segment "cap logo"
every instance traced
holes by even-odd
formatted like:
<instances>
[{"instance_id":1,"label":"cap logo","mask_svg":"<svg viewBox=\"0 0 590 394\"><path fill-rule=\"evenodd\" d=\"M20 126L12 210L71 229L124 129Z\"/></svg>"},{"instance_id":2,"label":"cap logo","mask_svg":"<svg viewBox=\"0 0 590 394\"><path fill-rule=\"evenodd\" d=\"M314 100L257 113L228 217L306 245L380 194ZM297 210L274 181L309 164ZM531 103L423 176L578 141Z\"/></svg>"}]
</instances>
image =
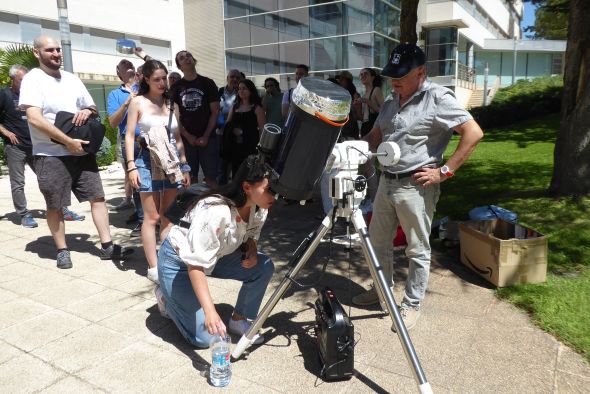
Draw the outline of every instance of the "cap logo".
<instances>
[{"instance_id":1,"label":"cap logo","mask_svg":"<svg viewBox=\"0 0 590 394\"><path fill-rule=\"evenodd\" d=\"M401 55L399 54L394 54L392 58L392 64L399 64L401 57Z\"/></svg>"}]
</instances>

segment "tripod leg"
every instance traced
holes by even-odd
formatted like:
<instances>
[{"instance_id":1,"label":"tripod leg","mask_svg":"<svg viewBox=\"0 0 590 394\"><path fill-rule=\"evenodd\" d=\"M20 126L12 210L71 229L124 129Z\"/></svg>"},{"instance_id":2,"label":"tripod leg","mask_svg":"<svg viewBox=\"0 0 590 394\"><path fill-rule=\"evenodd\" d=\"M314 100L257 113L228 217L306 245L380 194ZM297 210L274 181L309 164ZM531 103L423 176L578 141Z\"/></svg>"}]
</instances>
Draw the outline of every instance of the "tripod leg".
<instances>
[{"instance_id":1,"label":"tripod leg","mask_svg":"<svg viewBox=\"0 0 590 394\"><path fill-rule=\"evenodd\" d=\"M371 242L364 219L359 209L352 213L352 222L359 235L363 251L373 277L376 288L381 300L385 302L386 306L396 328L398 337L400 341L407 360L410 365L421 393L432 393L431 386L427 381L404 323L395 302L392 291L387 284L386 279Z\"/></svg>"},{"instance_id":2,"label":"tripod leg","mask_svg":"<svg viewBox=\"0 0 590 394\"><path fill-rule=\"evenodd\" d=\"M295 253L294 259L291 263L291 268L262 309L247 332L241 337L232 354L233 359L239 358L242 354L254 341L259 336L258 332L278 302L291 285L292 281L314 252L322 239L332 226L330 212L323 220L319 228L312 233L300 244Z\"/></svg>"}]
</instances>

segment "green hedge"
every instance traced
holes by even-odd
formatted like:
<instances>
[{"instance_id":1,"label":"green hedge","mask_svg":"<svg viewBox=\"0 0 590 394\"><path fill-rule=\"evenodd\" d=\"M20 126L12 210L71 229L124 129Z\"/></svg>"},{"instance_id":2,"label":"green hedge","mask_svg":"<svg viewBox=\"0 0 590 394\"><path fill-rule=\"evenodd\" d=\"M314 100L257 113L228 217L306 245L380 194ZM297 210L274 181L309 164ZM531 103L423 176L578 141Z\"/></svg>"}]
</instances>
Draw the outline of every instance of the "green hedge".
<instances>
[{"instance_id":1,"label":"green hedge","mask_svg":"<svg viewBox=\"0 0 590 394\"><path fill-rule=\"evenodd\" d=\"M495 95L491 104L487 106L475 108L469 111L480 125L484 129L488 128L505 126L513 123L535 117L549 114L559 112L561 107L561 98L563 90L563 76L555 76L553 77L542 77L531 80L519 80L512 86L500 89Z\"/></svg>"},{"instance_id":2,"label":"green hedge","mask_svg":"<svg viewBox=\"0 0 590 394\"><path fill-rule=\"evenodd\" d=\"M116 145L117 142L118 128L114 128L109 124L108 117L105 117L102 121L102 123L106 129L105 133L105 137L110 141L111 145Z\"/></svg>"}]
</instances>

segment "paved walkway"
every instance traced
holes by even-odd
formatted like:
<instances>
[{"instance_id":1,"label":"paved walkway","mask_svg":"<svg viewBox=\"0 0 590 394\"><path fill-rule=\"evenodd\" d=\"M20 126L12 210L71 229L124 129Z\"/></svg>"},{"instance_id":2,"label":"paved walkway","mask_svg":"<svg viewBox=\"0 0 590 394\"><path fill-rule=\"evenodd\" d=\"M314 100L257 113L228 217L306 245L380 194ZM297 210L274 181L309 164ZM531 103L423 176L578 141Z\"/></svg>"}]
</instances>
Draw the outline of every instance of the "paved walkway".
<instances>
[{"instance_id":1,"label":"paved walkway","mask_svg":"<svg viewBox=\"0 0 590 394\"><path fill-rule=\"evenodd\" d=\"M87 204L75 204L71 207L88 218L83 222L68 222L66 229L74 263L73 270L60 270L55 267L55 249L43 216L44 203L32 172L28 172L26 191L30 209L39 210L37 229L24 229L19 225L12 208L7 171L0 178L0 214L8 214L0 223L0 391L5 393L28 392L157 392L216 392L203 375L210 359L209 351L195 349L185 343L172 323L158 315L152 283L146 279L146 264L138 238L129 238L129 227L124 224L130 211L111 215L112 233L118 242L137 246L134 257L123 264L100 261L95 245L98 241ZM427 378L436 393L587 393L590 386L590 367L582 357L533 325L522 311L495 298L492 289L460 264L457 249L435 251L428 294L420 321L410 334ZM416 387L397 337L390 331L391 321L376 309L348 308L350 298L368 284L368 270L358 248L349 252L341 246L322 244L300 275L301 281L309 283L317 280L324 260L332 256L326 273L320 285L330 284L349 311L355 326L355 376L347 382L326 383L316 378L319 368L313 333L315 290L295 290L287 293L265 324L267 342L233 365L233 378L226 392L347 393L383 392L416 393ZM304 207L276 205L263 232L261 246L275 261L277 271L267 293L284 277L289 257L301 239L319 224L320 204L316 202ZM212 279L212 295L223 318L229 318L238 289L237 283ZM123 195L121 170L103 171L103 182L110 207L117 205ZM407 265L401 264L397 277L403 282ZM397 257L403 263L405 259L401 249ZM401 287L396 286L396 297L399 301Z\"/></svg>"}]
</instances>

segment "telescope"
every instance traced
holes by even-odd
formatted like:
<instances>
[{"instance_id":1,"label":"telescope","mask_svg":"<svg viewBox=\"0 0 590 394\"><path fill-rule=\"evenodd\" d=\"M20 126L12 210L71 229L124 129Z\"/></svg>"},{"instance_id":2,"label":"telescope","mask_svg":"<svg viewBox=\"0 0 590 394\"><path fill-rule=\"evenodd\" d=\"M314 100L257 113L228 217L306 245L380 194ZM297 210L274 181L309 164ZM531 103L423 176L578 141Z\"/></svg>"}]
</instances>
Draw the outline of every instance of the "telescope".
<instances>
[{"instance_id":1,"label":"telescope","mask_svg":"<svg viewBox=\"0 0 590 394\"><path fill-rule=\"evenodd\" d=\"M322 174L328 173L329 193L334 206L322 221L319 227L305 238L296 250L290 263L291 267L248 330L240 339L231 356L237 360L250 345L258 338L260 329L276 305L291 285L299 272L313 254L323 238L332 227L334 217L343 217L352 222L358 234L362 249L382 305L392 318L394 327L412 371L420 393L432 393L432 389L425 376L408 333L371 242L367 228L359 206L366 193L366 178L358 174L358 167L375 156L383 166L391 166L400 159L400 147L393 142L383 142L374 154L366 141L348 141L337 143L341 129L347 123L351 104L351 96L345 89L331 82L313 77L301 78L293 93L289 112L284 128L271 124L265 125L259 143L257 160L266 164L272 174L269 180L271 190L285 198L302 201L309 199Z\"/></svg>"}]
</instances>

